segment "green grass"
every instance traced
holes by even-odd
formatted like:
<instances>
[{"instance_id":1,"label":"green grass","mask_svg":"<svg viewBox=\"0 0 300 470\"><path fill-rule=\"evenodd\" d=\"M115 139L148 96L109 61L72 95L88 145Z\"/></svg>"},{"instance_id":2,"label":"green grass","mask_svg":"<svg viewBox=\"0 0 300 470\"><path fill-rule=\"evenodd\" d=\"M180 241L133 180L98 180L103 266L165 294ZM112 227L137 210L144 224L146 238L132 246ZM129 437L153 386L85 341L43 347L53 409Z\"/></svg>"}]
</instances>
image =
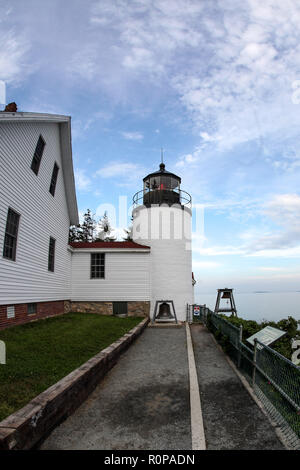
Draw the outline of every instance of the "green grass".
<instances>
[{"instance_id":1,"label":"green grass","mask_svg":"<svg viewBox=\"0 0 300 470\"><path fill-rule=\"evenodd\" d=\"M0 339L6 343L6 365L0 365L0 421L25 405L37 395L52 385L112 343L139 323L143 319L134 317L121 318L82 313L69 313L61 316L37 321L0 331Z\"/></svg>"}]
</instances>

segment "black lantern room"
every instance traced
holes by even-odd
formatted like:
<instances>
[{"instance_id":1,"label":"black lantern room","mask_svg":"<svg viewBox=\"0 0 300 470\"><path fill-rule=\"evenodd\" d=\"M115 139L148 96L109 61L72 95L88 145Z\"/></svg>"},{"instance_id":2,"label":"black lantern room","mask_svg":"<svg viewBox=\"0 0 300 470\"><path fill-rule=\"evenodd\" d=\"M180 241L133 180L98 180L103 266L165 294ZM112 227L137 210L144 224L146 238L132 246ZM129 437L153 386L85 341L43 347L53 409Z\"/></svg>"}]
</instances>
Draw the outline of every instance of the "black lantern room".
<instances>
[{"instance_id":1,"label":"black lantern room","mask_svg":"<svg viewBox=\"0 0 300 470\"><path fill-rule=\"evenodd\" d=\"M153 204L166 204L170 206L174 204L186 205L190 206L191 202L191 198L189 194L181 190L180 186L181 182L181 178L173 173L166 171L164 163L161 163L158 171L148 174L143 180L143 190L135 194L133 198L133 202L135 206L142 204L149 207Z\"/></svg>"},{"instance_id":2,"label":"black lantern room","mask_svg":"<svg viewBox=\"0 0 300 470\"><path fill-rule=\"evenodd\" d=\"M146 176L143 180L144 184L143 195L143 201L144 205L159 204L165 203L171 205L176 203L180 203L180 188L181 178L172 173L165 170L165 164L161 162L159 171L150 174Z\"/></svg>"}]
</instances>

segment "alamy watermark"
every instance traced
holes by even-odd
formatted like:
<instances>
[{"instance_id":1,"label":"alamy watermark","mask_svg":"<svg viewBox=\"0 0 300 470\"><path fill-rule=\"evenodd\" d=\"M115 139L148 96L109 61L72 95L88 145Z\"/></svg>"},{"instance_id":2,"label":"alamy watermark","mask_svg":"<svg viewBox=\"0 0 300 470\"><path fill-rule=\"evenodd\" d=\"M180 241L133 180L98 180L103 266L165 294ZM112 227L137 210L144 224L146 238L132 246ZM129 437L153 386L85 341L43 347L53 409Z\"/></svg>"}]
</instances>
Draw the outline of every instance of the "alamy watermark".
<instances>
[{"instance_id":1,"label":"alamy watermark","mask_svg":"<svg viewBox=\"0 0 300 470\"><path fill-rule=\"evenodd\" d=\"M5 106L6 104L6 85L5 81L1 80L0 81L0 106Z\"/></svg>"},{"instance_id":2,"label":"alamy watermark","mask_svg":"<svg viewBox=\"0 0 300 470\"><path fill-rule=\"evenodd\" d=\"M146 240L181 240L185 242L185 247L187 251L191 251L191 244L193 239L197 239L198 246L203 243L205 239L204 232L204 204L195 204L191 208L178 204L174 204L170 206L167 204L152 204L150 208L143 205L135 206L129 205L127 196L119 196L119 198L117 206L109 203L104 203L98 206L96 210L96 217L100 216L106 213L112 226L115 230L116 234L122 233L122 230L128 226L128 219L133 218L132 223L132 236L135 242Z\"/></svg>"},{"instance_id":3,"label":"alamy watermark","mask_svg":"<svg viewBox=\"0 0 300 470\"><path fill-rule=\"evenodd\" d=\"M292 355L291 359L294 364L298 366L299 364L300 366L300 339L298 340L292 340L292 349L296 349Z\"/></svg>"},{"instance_id":4,"label":"alamy watermark","mask_svg":"<svg viewBox=\"0 0 300 470\"><path fill-rule=\"evenodd\" d=\"M6 364L6 346L4 341L0 340L0 364Z\"/></svg>"}]
</instances>

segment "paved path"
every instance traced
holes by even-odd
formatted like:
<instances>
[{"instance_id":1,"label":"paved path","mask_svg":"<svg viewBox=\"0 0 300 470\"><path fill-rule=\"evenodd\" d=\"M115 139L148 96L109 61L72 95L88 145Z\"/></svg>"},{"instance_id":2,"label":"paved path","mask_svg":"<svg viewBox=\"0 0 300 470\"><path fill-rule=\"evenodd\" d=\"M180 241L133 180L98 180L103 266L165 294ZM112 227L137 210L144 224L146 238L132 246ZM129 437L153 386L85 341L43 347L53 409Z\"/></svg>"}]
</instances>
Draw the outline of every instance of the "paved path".
<instances>
[{"instance_id":1,"label":"paved path","mask_svg":"<svg viewBox=\"0 0 300 470\"><path fill-rule=\"evenodd\" d=\"M116 365L83 404L44 441L40 449L70 449L141 450L188 450L192 448L188 359L185 327L177 328L148 328L122 356ZM269 422L247 392L206 329L199 325L191 326L198 377L207 449L282 449L282 446Z\"/></svg>"},{"instance_id":2,"label":"paved path","mask_svg":"<svg viewBox=\"0 0 300 470\"><path fill-rule=\"evenodd\" d=\"M182 328L148 328L127 351L90 396L67 420L57 427L43 444L40 449L95 449L118 450L129 449L140 450L174 450L191 449L190 406L188 363L186 348L186 329Z\"/></svg>"},{"instance_id":3,"label":"paved path","mask_svg":"<svg viewBox=\"0 0 300 470\"><path fill-rule=\"evenodd\" d=\"M208 450L216 449L221 450L239 449L256 450L284 449L276 434L274 429L242 384L233 369L229 365L223 352L218 349L211 335L205 327L196 324L191 327L200 392L206 442Z\"/></svg>"}]
</instances>

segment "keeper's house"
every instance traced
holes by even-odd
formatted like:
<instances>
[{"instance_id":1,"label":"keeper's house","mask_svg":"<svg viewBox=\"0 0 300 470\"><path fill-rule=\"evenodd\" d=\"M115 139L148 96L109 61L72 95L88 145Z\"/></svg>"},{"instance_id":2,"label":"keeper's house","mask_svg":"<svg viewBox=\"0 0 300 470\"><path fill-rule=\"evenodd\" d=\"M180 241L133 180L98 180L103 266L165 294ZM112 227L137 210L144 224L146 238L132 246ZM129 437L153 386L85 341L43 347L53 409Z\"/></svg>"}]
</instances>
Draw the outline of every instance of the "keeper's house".
<instances>
[{"instance_id":1,"label":"keeper's house","mask_svg":"<svg viewBox=\"0 0 300 470\"><path fill-rule=\"evenodd\" d=\"M128 311L128 314L149 314L149 248L132 242L82 244L78 247L76 243L68 246L69 226L79 223L73 171L70 117L57 115L15 112L0 112L0 329L50 315L56 315L70 310L103 312L108 313Z\"/></svg>"}]
</instances>

